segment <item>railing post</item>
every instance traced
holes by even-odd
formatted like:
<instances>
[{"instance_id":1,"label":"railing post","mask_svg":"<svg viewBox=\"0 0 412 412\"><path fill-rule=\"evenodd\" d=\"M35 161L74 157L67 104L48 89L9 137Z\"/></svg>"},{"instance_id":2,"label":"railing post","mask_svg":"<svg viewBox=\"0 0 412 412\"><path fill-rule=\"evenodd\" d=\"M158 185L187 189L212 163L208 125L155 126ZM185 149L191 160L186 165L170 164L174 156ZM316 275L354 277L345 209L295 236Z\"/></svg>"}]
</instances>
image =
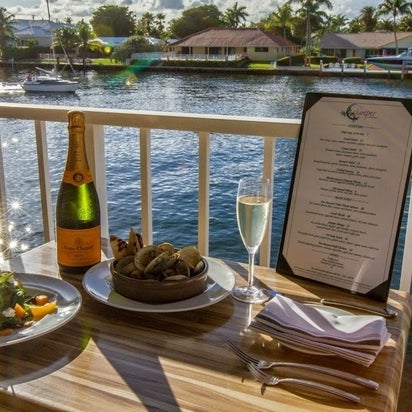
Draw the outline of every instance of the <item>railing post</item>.
<instances>
[{"instance_id":1,"label":"railing post","mask_svg":"<svg viewBox=\"0 0 412 412\"><path fill-rule=\"evenodd\" d=\"M404 291L410 293L411 288L412 274L412 255L411 251L412 243L412 202L409 197L409 205L405 236L403 256L400 281L399 289Z\"/></svg>"},{"instance_id":2,"label":"railing post","mask_svg":"<svg viewBox=\"0 0 412 412\"><path fill-rule=\"evenodd\" d=\"M10 250L8 246L10 242L8 227L8 223L7 198L6 191L4 170L3 163L3 154L1 140L1 135L0 138L0 264L4 260L10 259Z\"/></svg>"},{"instance_id":3,"label":"railing post","mask_svg":"<svg viewBox=\"0 0 412 412\"><path fill-rule=\"evenodd\" d=\"M86 122L86 128L85 132L86 140L86 149L88 157L89 166L93 172L94 179L99 198L101 218L101 237L108 239L109 237L109 231L107 199L106 168L105 148L104 129L103 125L87 124Z\"/></svg>"},{"instance_id":4,"label":"railing post","mask_svg":"<svg viewBox=\"0 0 412 412\"><path fill-rule=\"evenodd\" d=\"M144 244L148 245L153 244L152 201L152 191L151 184L152 186L151 167L151 138L150 129L144 128L140 128L140 154L141 176L141 215L142 235Z\"/></svg>"},{"instance_id":5,"label":"railing post","mask_svg":"<svg viewBox=\"0 0 412 412\"><path fill-rule=\"evenodd\" d=\"M263 177L268 178L273 189L274 183L274 158L276 141L277 139L273 137L264 137L264 148L263 171ZM259 264L262 266L270 267L271 251L272 225L273 201L271 207L269 213L270 218L267 227L260 249L259 256Z\"/></svg>"},{"instance_id":6,"label":"railing post","mask_svg":"<svg viewBox=\"0 0 412 412\"><path fill-rule=\"evenodd\" d=\"M210 134L205 132L199 132L199 176L198 201L199 202L198 209L198 248L202 256L208 256L209 252L209 184L210 162Z\"/></svg>"},{"instance_id":7,"label":"railing post","mask_svg":"<svg viewBox=\"0 0 412 412\"><path fill-rule=\"evenodd\" d=\"M50 182L50 178L48 156L48 150L46 130L46 125L44 121L35 120L35 133L37 149L37 154L39 177L39 184L42 208L43 227L44 231L43 235L45 242L55 239L54 220L54 211L52 205Z\"/></svg>"}]
</instances>

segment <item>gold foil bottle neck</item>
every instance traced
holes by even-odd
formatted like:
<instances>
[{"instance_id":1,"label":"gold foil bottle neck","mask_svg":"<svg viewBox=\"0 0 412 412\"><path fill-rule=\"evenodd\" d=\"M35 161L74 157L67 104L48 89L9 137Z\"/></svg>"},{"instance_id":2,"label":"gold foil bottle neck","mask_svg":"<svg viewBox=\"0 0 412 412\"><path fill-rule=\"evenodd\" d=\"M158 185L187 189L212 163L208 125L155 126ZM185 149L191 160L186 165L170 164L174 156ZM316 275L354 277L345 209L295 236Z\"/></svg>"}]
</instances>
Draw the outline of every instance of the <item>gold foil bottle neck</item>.
<instances>
[{"instance_id":1,"label":"gold foil bottle neck","mask_svg":"<svg viewBox=\"0 0 412 412\"><path fill-rule=\"evenodd\" d=\"M68 112L68 128L84 128L84 121L85 117L83 112L77 110L73 110Z\"/></svg>"}]
</instances>

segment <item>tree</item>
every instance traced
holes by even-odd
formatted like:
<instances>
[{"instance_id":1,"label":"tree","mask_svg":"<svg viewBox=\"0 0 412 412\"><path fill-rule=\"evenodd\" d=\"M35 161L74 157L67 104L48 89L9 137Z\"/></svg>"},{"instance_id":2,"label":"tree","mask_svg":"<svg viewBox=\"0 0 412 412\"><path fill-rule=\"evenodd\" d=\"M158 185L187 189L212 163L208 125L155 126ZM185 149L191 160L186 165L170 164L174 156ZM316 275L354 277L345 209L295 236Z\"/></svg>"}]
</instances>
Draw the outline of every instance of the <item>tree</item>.
<instances>
[{"instance_id":1,"label":"tree","mask_svg":"<svg viewBox=\"0 0 412 412\"><path fill-rule=\"evenodd\" d=\"M411 32L412 30L412 15L404 15L399 22L398 27L399 25L399 30L405 32Z\"/></svg>"},{"instance_id":2,"label":"tree","mask_svg":"<svg viewBox=\"0 0 412 412\"><path fill-rule=\"evenodd\" d=\"M282 35L285 39L291 36L291 32L294 25L295 18L292 12L291 5L287 3L281 6L278 5L276 11L271 13L268 18L262 21L258 26L262 26L263 30L278 35Z\"/></svg>"},{"instance_id":3,"label":"tree","mask_svg":"<svg viewBox=\"0 0 412 412\"><path fill-rule=\"evenodd\" d=\"M333 15L334 14L327 16L326 22L323 28L323 32L341 33L347 31L348 24L348 20L347 17L341 14Z\"/></svg>"},{"instance_id":4,"label":"tree","mask_svg":"<svg viewBox=\"0 0 412 412\"><path fill-rule=\"evenodd\" d=\"M178 38L184 37L211 27L224 27L224 23L222 19L222 14L215 5L205 5L189 9L183 11L182 16L179 18L172 19L170 23L169 29L171 37Z\"/></svg>"},{"instance_id":5,"label":"tree","mask_svg":"<svg viewBox=\"0 0 412 412\"><path fill-rule=\"evenodd\" d=\"M397 17L403 15L407 15L412 13L412 3L406 0L385 0L378 5L377 10L380 15L386 15L390 14L392 17L392 28L394 35L395 40L396 54L400 53L398 49L397 28Z\"/></svg>"},{"instance_id":6,"label":"tree","mask_svg":"<svg viewBox=\"0 0 412 412\"><path fill-rule=\"evenodd\" d=\"M79 42L79 47L81 51L83 64L83 70L85 73L86 67L86 54L87 50L92 49L96 49L99 47L94 44L96 43L91 42L96 36L91 26L82 19L76 24L76 28L78 36Z\"/></svg>"},{"instance_id":7,"label":"tree","mask_svg":"<svg viewBox=\"0 0 412 412\"><path fill-rule=\"evenodd\" d=\"M305 33L306 43L305 52L307 63L310 64L311 45L312 27L312 23L314 19L321 18L322 12L325 17L327 15L319 9L322 7L327 7L330 11L333 7L331 0L288 0L287 3L292 4L297 3L301 5L301 10L305 17Z\"/></svg>"},{"instance_id":8,"label":"tree","mask_svg":"<svg viewBox=\"0 0 412 412\"><path fill-rule=\"evenodd\" d=\"M136 23L136 19L133 13L127 7L114 5L106 5L98 8L93 14L90 23L92 25L93 29L97 36L114 37L129 37L135 33Z\"/></svg>"},{"instance_id":9,"label":"tree","mask_svg":"<svg viewBox=\"0 0 412 412\"><path fill-rule=\"evenodd\" d=\"M166 17L164 13L159 13L155 15L149 12L145 12L142 16L137 22L136 33L137 35L146 36L150 36L155 37L160 39L165 38L167 34L165 30L165 21Z\"/></svg>"},{"instance_id":10,"label":"tree","mask_svg":"<svg viewBox=\"0 0 412 412\"><path fill-rule=\"evenodd\" d=\"M277 25L281 28L283 35L284 38L287 38L287 32L289 28L289 32L293 26L294 20L295 20L290 5L286 4L282 5L284 6L278 6L277 14L276 15L275 19L274 19Z\"/></svg>"},{"instance_id":11,"label":"tree","mask_svg":"<svg viewBox=\"0 0 412 412\"><path fill-rule=\"evenodd\" d=\"M14 15L10 14L4 7L0 7L0 57L3 57L4 52L9 42L13 41L15 39L14 32L14 25L13 23Z\"/></svg>"},{"instance_id":12,"label":"tree","mask_svg":"<svg viewBox=\"0 0 412 412\"><path fill-rule=\"evenodd\" d=\"M360 11L360 15L358 16L360 25L361 25L362 31L368 32L372 32L375 31L377 26L378 20L375 7L369 6L364 6Z\"/></svg>"},{"instance_id":13,"label":"tree","mask_svg":"<svg viewBox=\"0 0 412 412\"><path fill-rule=\"evenodd\" d=\"M238 7L238 3L236 2L232 8L228 8L225 12L223 16L223 20L229 28L236 28L240 27L241 23L242 20L246 22L246 19L249 15L246 10L246 6L242 6Z\"/></svg>"},{"instance_id":14,"label":"tree","mask_svg":"<svg viewBox=\"0 0 412 412\"><path fill-rule=\"evenodd\" d=\"M68 57L70 65L72 64L72 59L69 53L75 51L80 42L78 33L75 27L67 25L59 28L54 32L53 37L53 48L57 49L61 48L64 54Z\"/></svg>"},{"instance_id":15,"label":"tree","mask_svg":"<svg viewBox=\"0 0 412 412\"><path fill-rule=\"evenodd\" d=\"M132 53L139 53L156 51L160 50L161 46L152 44L143 36L137 35L130 37L119 45L115 47L111 57L117 61L121 61L123 62L130 57Z\"/></svg>"}]
</instances>

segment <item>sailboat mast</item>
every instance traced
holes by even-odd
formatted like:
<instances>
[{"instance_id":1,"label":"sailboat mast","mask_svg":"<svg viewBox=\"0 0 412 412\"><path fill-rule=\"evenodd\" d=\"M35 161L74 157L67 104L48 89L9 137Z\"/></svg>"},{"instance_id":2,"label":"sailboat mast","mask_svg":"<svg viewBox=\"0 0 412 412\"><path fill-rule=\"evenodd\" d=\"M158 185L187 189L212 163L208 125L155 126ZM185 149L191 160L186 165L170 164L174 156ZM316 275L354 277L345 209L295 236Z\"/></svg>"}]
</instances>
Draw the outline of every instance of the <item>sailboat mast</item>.
<instances>
[{"instance_id":1,"label":"sailboat mast","mask_svg":"<svg viewBox=\"0 0 412 412\"><path fill-rule=\"evenodd\" d=\"M47 8L48 16L48 20L50 24L50 11L49 4L49 0L46 0Z\"/></svg>"}]
</instances>

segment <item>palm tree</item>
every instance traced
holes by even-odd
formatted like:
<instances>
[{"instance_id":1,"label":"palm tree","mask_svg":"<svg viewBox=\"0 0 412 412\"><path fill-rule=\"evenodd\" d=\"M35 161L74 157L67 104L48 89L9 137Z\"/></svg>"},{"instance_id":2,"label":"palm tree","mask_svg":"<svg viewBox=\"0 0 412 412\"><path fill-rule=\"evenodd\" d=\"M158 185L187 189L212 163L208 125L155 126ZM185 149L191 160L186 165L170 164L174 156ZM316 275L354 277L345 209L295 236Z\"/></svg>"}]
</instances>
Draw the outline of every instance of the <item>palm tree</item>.
<instances>
[{"instance_id":1,"label":"palm tree","mask_svg":"<svg viewBox=\"0 0 412 412\"><path fill-rule=\"evenodd\" d=\"M403 16L399 22L398 26L401 31L408 32L412 31L412 15L405 15L407 16Z\"/></svg>"},{"instance_id":2,"label":"palm tree","mask_svg":"<svg viewBox=\"0 0 412 412\"><path fill-rule=\"evenodd\" d=\"M360 24L362 25L365 32L372 32L376 30L377 23L378 21L377 14L377 10L372 6L364 6L360 11L360 15L358 16Z\"/></svg>"},{"instance_id":3,"label":"palm tree","mask_svg":"<svg viewBox=\"0 0 412 412\"><path fill-rule=\"evenodd\" d=\"M13 23L14 15L10 14L4 7L0 7L0 57L2 57L7 46L9 42L15 40L14 29L14 25Z\"/></svg>"},{"instance_id":4,"label":"palm tree","mask_svg":"<svg viewBox=\"0 0 412 412\"><path fill-rule=\"evenodd\" d=\"M383 2L378 5L377 10L380 15L386 15L390 14L392 17L392 26L395 40L396 54L400 53L398 52L397 26L397 17L403 15L407 15L412 13L412 3L406 0L383 0Z\"/></svg>"},{"instance_id":5,"label":"palm tree","mask_svg":"<svg viewBox=\"0 0 412 412\"><path fill-rule=\"evenodd\" d=\"M327 14L319 10L322 7L327 7L330 11L333 7L331 0L288 0L287 3L292 4L296 3L301 5L303 10L305 14L306 24L305 35L306 39L305 56L306 64L310 65L311 46L312 24L313 17L321 17L322 12L324 16Z\"/></svg>"},{"instance_id":6,"label":"palm tree","mask_svg":"<svg viewBox=\"0 0 412 412\"><path fill-rule=\"evenodd\" d=\"M83 71L85 74L86 68L86 51L89 49L96 49L101 47L101 45L97 46L92 41L96 36L91 26L82 19L76 24L76 28L79 40L79 47L81 48L82 52Z\"/></svg>"},{"instance_id":7,"label":"palm tree","mask_svg":"<svg viewBox=\"0 0 412 412\"><path fill-rule=\"evenodd\" d=\"M269 31L278 28L282 29L283 36L286 40L288 29L289 33L293 25L294 19L292 12L292 8L291 8L290 4L285 4L281 6L277 6L277 11L273 12L267 22L265 29Z\"/></svg>"},{"instance_id":8,"label":"palm tree","mask_svg":"<svg viewBox=\"0 0 412 412\"><path fill-rule=\"evenodd\" d=\"M311 45L312 29L311 23L313 15L315 11L319 14L319 8L324 6L330 10L333 8L332 2L329 0L288 0L287 3L290 4L297 3L301 5L306 17L306 31L305 29L306 35L305 59L307 62L307 64L310 64Z\"/></svg>"},{"instance_id":9,"label":"palm tree","mask_svg":"<svg viewBox=\"0 0 412 412\"><path fill-rule=\"evenodd\" d=\"M155 18L154 14L150 12L147 12L142 15L142 17L138 20L137 25L137 33L142 36L149 36L153 29L153 22Z\"/></svg>"},{"instance_id":10,"label":"palm tree","mask_svg":"<svg viewBox=\"0 0 412 412\"><path fill-rule=\"evenodd\" d=\"M347 31L348 21L347 17L342 14L332 15L334 14L327 16L326 23L322 30L322 35L324 32L341 33Z\"/></svg>"},{"instance_id":11,"label":"palm tree","mask_svg":"<svg viewBox=\"0 0 412 412\"><path fill-rule=\"evenodd\" d=\"M241 20L246 21L246 19L249 15L246 10L246 6L241 6L239 7L237 1L232 8L228 8L225 12L223 18L228 27L233 28L238 28L241 24Z\"/></svg>"}]
</instances>

